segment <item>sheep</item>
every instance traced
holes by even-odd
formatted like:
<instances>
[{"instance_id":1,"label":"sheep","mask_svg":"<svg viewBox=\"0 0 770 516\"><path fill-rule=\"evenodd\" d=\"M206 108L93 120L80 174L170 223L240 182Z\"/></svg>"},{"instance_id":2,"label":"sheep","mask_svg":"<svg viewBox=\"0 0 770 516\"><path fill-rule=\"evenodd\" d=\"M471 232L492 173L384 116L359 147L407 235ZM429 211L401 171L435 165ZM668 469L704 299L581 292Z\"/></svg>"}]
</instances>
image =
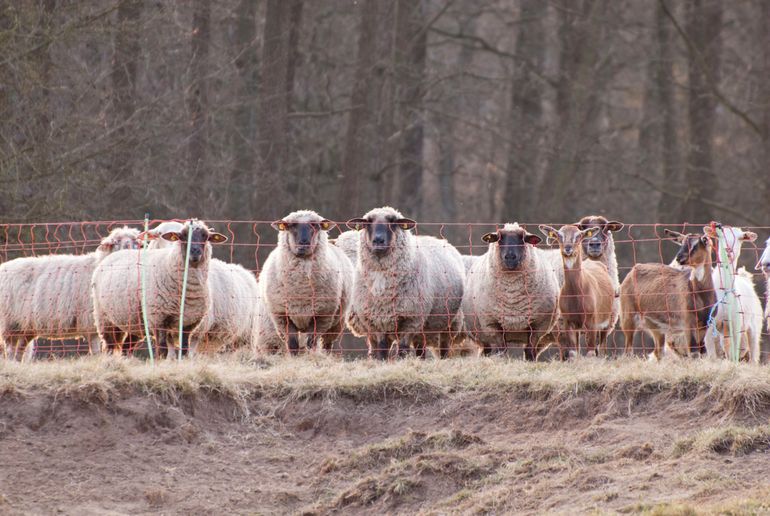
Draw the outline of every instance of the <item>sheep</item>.
<instances>
[{"instance_id":1,"label":"sheep","mask_svg":"<svg viewBox=\"0 0 770 516\"><path fill-rule=\"evenodd\" d=\"M461 255L466 275L470 272L474 264L480 257L476 255Z\"/></svg>"},{"instance_id":2,"label":"sheep","mask_svg":"<svg viewBox=\"0 0 770 516\"><path fill-rule=\"evenodd\" d=\"M160 237L175 244L166 248L140 251L128 250L117 252L104 259L95 269L91 281L94 306L94 317L103 348L107 352L122 351L126 354L144 334L142 302L142 266L145 278L146 316L151 334L157 335L161 332L173 341L178 341L183 356L188 353L190 334L196 329L210 308L211 299L208 278L212 252L211 244L219 244L227 241L227 237L208 228L203 222L193 219L184 224L180 231L168 231ZM183 276L189 241L189 264L182 336L178 335ZM160 358L168 354L166 338L157 342L157 353Z\"/></svg>"},{"instance_id":3,"label":"sheep","mask_svg":"<svg viewBox=\"0 0 770 516\"><path fill-rule=\"evenodd\" d=\"M417 223L403 216L397 209L387 206L371 210L362 217L351 219L347 224L349 228L361 231L357 262L354 275L352 302L347 324L355 334L366 336L370 358L388 359L391 347L395 342L398 356L405 356L413 345L417 356L425 358L426 348L437 349L439 358L445 358L462 328L461 302L463 297L464 268L460 254L448 241L428 236L415 236L412 232Z\"/></svg>"},{"instance_id":4,"label":"sheep","mask_svg":"<svg viewBox=\"0 0 770 516\"><path fill-rule=\"evenodd\" d=\"M495 232L485 234L481 239L489 244L487 252L474 263L467 277L462 309L466 320L466 331L482 348L483 354L488 355L494 351L501 352L512 342L524 342L524 359L535 360L544 347L543 337L553 331L559 314L558 302L560 286L550 255L555 253L535 248L541 238L529 232L517 223L507 223Z\"/></svg>"},{"instance_id":5,"label":"sheep","mask_svg":"<svg viewBox=\"0 0 770 516\"><path fill-rule=\"evenodd\" d=\"M53 255L18 258L4 263L0 268L0 337L6 357L21 360L29 342L38 337L57 339L82 337L89 341L90 353L99 352L98 338L93 318L93 307L90 294L90 284L91 276L97 264L114 251L137 248L138 230L125 226L111 231L107 237L103 238L95 251L82 255ZM33 354L33 346L29 346L29 355Z\"/></svg>"},{"instance_id":6,"label":"sheep","mask_svg":"<svg viewBox=\"0 0 770 516\"><path fill-rule=\"evenodd\" d=\"M358 260L359 232L354 230L350 230L341 233L336 239L329 241L344 251L352 264L356 264Z\"/></svg>"},{"instance_id":7,"label":"sheep","mask_svg":"<svg viewBox=\"0 0 770 516\"><path fill-rule=\"evenodd\" d=\"M276 330L270 315L262 299L261 295L258 295L255 305L256 320L255 333L252 339L252 351L255 356L280 352L285 346L283 341Z\"/></svg>"},{"instance_id":8,"label":"sheep","mask_svg":"<svg viewBox=\"0 0 770 516\"><path fill-rule=\"evenodd\" d=\"M279 233L277 246L266 259L259 279L260 295L278 333L284 341L289 354L299 353L299 333L307 334L305 344L308 349L314 349L320 340L325 351L331 350L334 344L340 342L351 293L353 267L346 253L341 249L328 243L327 232L336 225L310 210L294 211L272 225Z\"/></svg>"},{"instance_id":9,"label":"sheep","mask_svg":"<svg viewBox=\"0 0 770 516\"><path fill-rule=\"evenodd\" d=\"M617 315L615 311L615 288L607 266L600 261L588 260L583 261L584 243L603 231L600 227L590 226L581 230L578 225L566 225L557 230L550 226L542 225L538 228L549 238L558 242L563 263L564 281L560 291L559 301L560 320L568 335L571 349L577 349L579 333L585 332L587 348L589 353L601 351L606 354L606 343L608 334L612 331ZM562 346L561 353L562 359L566 358L566 351Z\"/></svg>"},{"instance_id":10,"label":"sheep","mask_svg":"<svg viewBox=\"0 0 770 516\"><path fill-rule=\"evenodd\" d=\"M239 265L212 258L209 267L208 281L211 298L211 308L191 338L192 343L191 348L196 354L209 354L224 350L231 350L244 346L251 346L256 334L257 316L257 301L260 297L256 277L251 272ZM143 235L150 240L147 249L159 249L174 244L159 237L164 233L170 231L181 231L184 225L175 221L168 221L160 224Z\"/></svg>"},{"instance_id":11,"label":"sheep","mask_svg":"<svg viewBox=\"0 0 770 516\"><path fill-rule=\"evenodd\" d=\"M690 267L682 269L655 263L635 265L620 285L620 298L621 310L620 323L625 339L625 354L632 353L634 333L640 329L650 334L654 341L654 358L661 359L665 342L670 344L677 353L684 355L694 352L703 353L703 342L708 322L708 315L716 299L712 278L711 240L707 235L680 234L666 229L667 233L681 243L676 259L678 263Z\"/></svg>"},{"instance_id":12,"label":"sheep","mask_svg":"<svg viewBox=\"0 0 770 516\"><path fill-rule=\"evenodd\" d=\"M765 243L765 248L755 268L755 269L764 273L766 281L765 296L766 296L764 316L767 331L770 333L770 236Z\"/></svg>"},{"instance_id":13,"label":"sheep","mask_svg":"<svg viewBox=\"0 0 770 516\"><path fill-rule=\"evenodd\" d=\"M760 341L763 316L761 302L755 290L752 275L742 267L737 268L743 242L754 242L757 237L756 233L744 231L740 228L713 224L703 229L712 238L717 239L717 226L722 229L724 237L718 241L717 260L725 253L730 263L723 265L729 267L734 275L733 291L741 314L740 340L741 355L756 363L760 361ZM705 345L708 356L717 356L717 340L720 345L720 352L726 355L724 332L724 326L728 320L727 310L723 301L728 294L723 275L723 268L721 266L714 269L712 274L717 296L719 301L711 328L706 337Z\"/></svg>"}]
</instances>

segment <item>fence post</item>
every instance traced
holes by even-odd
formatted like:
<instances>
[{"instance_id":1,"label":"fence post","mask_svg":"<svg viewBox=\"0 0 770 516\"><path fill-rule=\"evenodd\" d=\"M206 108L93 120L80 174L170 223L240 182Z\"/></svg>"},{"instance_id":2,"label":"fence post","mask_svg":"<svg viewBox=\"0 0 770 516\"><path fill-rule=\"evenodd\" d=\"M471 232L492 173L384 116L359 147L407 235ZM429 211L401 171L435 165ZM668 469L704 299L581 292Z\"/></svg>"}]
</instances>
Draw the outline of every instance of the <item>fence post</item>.
<instances>
[{"instance_id":1,"label":"fence post","mask_svg":"<svg viewBox=\"0 0 770 516\"><path fill-rule=\"evenodd\" d=\"M151 338L149 330L149 326L147 312L146 289L146 281L145 266L143 258L146 251L147 243L146 233L148 232L149 220L149 214L145 214L144 228L145 236L142 240L142 249L140 252L140 265L141 281L142 299L141 297L142 313L146 341L151 365L154 365L154 352Z\"/></svg>"},{"instance_id":2,"label":"fence post","mask_svg":"<svg viewBox=\"0 0 770 516\"><path fill-rule=\"evenodd\" d=\"M740 336L737 332L741 327L739 318L738 303L734 292L735 272L732 268L732 264L727 253L727 244L723 230L720 225L716 225L716 232L718 240L718 248L719 262L718 266L720 279L722 286L724 297L721 301L724 305L727 322L727 332L725 335L723 326L723 338L726 345L728 357L735 362L740 361L740 355L741 341Z\"/></svg>"},{"instance_id":3,"label":"fence post","mask_svg":"<svg viewBox=\"0 0 770 516\"><path fill-rule=\"evenodd\" d=\"M180 361L182 358L182 345L183 341L184 313L188 276L189 264L189 258L191 249L192 233L192 225L190 221L188 221L187 243L183 277L182 291L181 295L180 306L179 337L179 350L178 357Z\"/></svg>"}]
</instances>

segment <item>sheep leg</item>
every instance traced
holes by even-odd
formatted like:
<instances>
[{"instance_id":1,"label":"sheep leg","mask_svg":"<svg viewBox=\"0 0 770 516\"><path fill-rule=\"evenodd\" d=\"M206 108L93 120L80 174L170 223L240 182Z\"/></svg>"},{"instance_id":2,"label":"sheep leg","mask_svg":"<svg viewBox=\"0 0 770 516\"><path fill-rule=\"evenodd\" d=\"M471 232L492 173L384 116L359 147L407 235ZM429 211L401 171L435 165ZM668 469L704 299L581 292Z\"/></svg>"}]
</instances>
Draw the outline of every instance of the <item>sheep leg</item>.
<instances>
[{"instance_id":1,"label":"sheep leg","mask_svg":"<svg viewBox=\"0 0 770 516\"><path fill-rule=\"evenodd\" d=\"M389 352L390 345L390 341L387 335L383 335L379 340L373 340L370 336L367 340L369 348L369 354L371 358L382 360L387 360Z\"/></svg>"},{"instance_id":2,"label":"sheep leg","mask_svg":"<svg viewBox=\"0 0 770 516\"><path fill-rule=\"evenodd\" d=\"M524 357L526 361L536 361L537 355L538 333L534 331L530 328L527 335L527 342L524 349Z\"/></svg>"},{"instance_id":3,"label":"sheep leg","mask_svg":"<svg viewBox=\"0 0 770 516\"><path fill-rule=\"evenodd\" d=\"M196 326L189 326L183 328L182 334L180 340L181 354L183 357L189 355L190 338L193 330Z\"/></svg>"},{"instance_id":4,"label":"sheep leg","mask_svg":"<svg viewBox=\"0 0 770 516\"><path fill-rule=\"evenodd\" d=\"M423 333L415 338L414 342L413 342L415 350L415 354L418 358L422 359L426 359L427 336Z\"/></svg>"},{"instance_id":5,"label":"sheep leg","mask_svg":"<svg viewBox=\"0 0 770 516\"><path fill-rule=\"evenodd\" d=\"M397 358L403 358L407 357L410 353L409 338L407 335L397 339Z\"/></svg>"},{"instance_id":6,"label":"sheep leg","mask_svg":"<svg viewBox=\"0 0 770 516\"><path fill-rule=\"evenodd\" d=\"M119 327L114 326L104 328L101 333L101 337L103 344L103 351L108 354L113 354L120 345L125 336Z\"/></svg>"},{"instance_id":7,"label":"sheep leg","mask_svg":"<svg viewBox=\"0 0 770 516\"><path fill-rule=\"evenodd\" d=\"M167 358L168 354L168 349L167 332L164 330L157 330L155 337L156 343L156 354L158 358Z\"/></svg>"}]
</instances>

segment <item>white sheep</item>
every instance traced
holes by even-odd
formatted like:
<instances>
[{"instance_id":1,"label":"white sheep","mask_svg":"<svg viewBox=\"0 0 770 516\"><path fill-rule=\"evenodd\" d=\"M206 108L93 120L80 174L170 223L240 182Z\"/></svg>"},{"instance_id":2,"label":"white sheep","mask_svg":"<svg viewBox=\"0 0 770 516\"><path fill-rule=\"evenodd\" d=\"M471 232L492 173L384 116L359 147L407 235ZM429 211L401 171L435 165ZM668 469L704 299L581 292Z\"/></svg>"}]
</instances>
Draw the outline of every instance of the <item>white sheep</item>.
<instances>
[{"instance_id":1,"label":"white sheep","mask_svg":"<svg viewBox=\"0 0 770 516\"><path fill-rule=\"evenodd\" d=\"M758 262L756 269L761 271L765 274L766 283L765 294L766 298L764 315L767 332L770 333L770 238L768 238L765 244L765 248Z\"/></svg>"},{"instance_id":2,"label":"white sheep","mask_svg":"<svg viewBox=\"0 0 770 516\"><path fill-rule=\"evenodd\" d=\"M91 353L99 352L99 342L93 318L93 308L90 292L91 276L98 263L114 251L137 248L138 230L125 226L111 231L107 237L103 238L95 251L82 255L53 255L19 258L7 262L0 266L0 337L3 341L4 354L9 358L21 359L29 342L38 337L57 339L81 337L87 339Z\"/></svg>"},{"instance_id":3,"label":"white sheep","mask_svg":"<svg viewBox=\"0 0 770 516\"><path fill-rule=\"evenodd\" d=\"M165 356L168 350L165 336L178 341L183 355L187 353L190 333L196 329L210 308L210 292L208 284L208 277L211 258L211 244L218 244L226 241L227 237L213 231L200 221L194 219L185 223L181 231L168 231L160 237L175 244L163 249L121 251L108 256L96 267L92 279L95 323L105 351L111 352L117 349L127 352L144 336L144 324L142 314L142 266L144 270L147 311L146 315L151 333L156 336L160 331L164 337L158 344L158 356ZM189 239L190 243L189 263L182 336L178 335L183 283L183 274Z\"/></svg>"},{"instance_id":4,"label":"white sheep","mask_svg":"<svg viewBox=\"0 0 770 516\"><path fill-rule=\"evenodd\" d=\"M723 254L727 254L730 268L734 276L733 289L740 314L741 326L739 330L741 337L741 356L747 356L753 362L758 363L760 359L760 341L763 316L761 302L754 287L753 276L742 267L737 268L743 242L754 242L757 237L756 233L745 231L738 227L721 226L725 238L718 240L717 262L721 261ZM723 326L728 322L728 316L724 300L728 294L726 279L722 277L722 267L714 267L712 276L718 304L711 326L706 335L705 343L707 354L712 357L717 356L716 342L720 344L719 348L722 354L726 354ZM703 231L715 240L718 235L714 226L706 226Z\"/></svg>"},{"instance_id":5,"label":"white sheep","mask_svg":"<svg viewBox=\"0 0 770 516\"><path fill-rule=\"evenodd\" d=\"M212 258L209 268L208 282L211 299L211 308L191 338L192 342L191 347L195 353L208 354L223 350L231 350L244 346L252 346L256 334L257 314L257 304L259 293L256 276L241 266ZM184 225L175 221L167 221L146 232L145 237L150 241L147 249L161 249L175 244L160 237L165 233L171 231L181 231Z\"/></svg>"},{"instance_id":6,"label":"white sheep","mask_svg":"<svg viewBox=\"0 0 770 516\"><path fill-rule=\"evenodd\" d=\"M350 314L347 322L354 334L366 335L370 357L384 359L388 357L391 346L397 341L398 355L407 354L411 343L419 356L425 357L425 348L438 348L439 357L445 357L462 328L462 314L460 307L463 294L464 268L460 253L447 241L427 236L415 236L410 232L417 224L389 206L372 210L362 217L350 220L348 226L361 232Z\"/></svg>"},{"instance_id":7,"label":"white sheep","mask_svg":"<svg viewBox=\"0 0 770 516\"><path fill-rule=\"evenodd\" d=\"M344 251L328 242L327 232L335 225L311 210L294 211L271 225L279 232L277 245L271 252L264 264L259 279L260 295L277 332L285 342L287 350L294 355L299 351L299 333L306 334L306 347L313 350L320 341L325 350L330 350L341 338L351 293L353 266Z\"/></svg>"},{"instance_id":8,"label":"white sheep","mask_svg":"<svg viewBox=\"0 0 770 516\"><path fill-rule=\"evenodd\" d=\"M358 260L359 236L359 232L354 230L350 230L341 233L337 238L329 241L344 251L354 266Z\"/></svg>"},{"instance_id":9,"label":"white sheep","mask_svg":"<svg viewBox=\"0 0 770 516\"><path fill-rule=\"evenodd\" d=\"M463 313L466 319L466 331L482 348L484 355L504 351L510 343L524 343L526 360L535 360L540 351L544 349L544 337L554 329L559 314L558 305L560 286L552 257L562 260L558 251L539 249L535 247L542 239L531 233L517 223L508 223L493 233L486 233L482 239L489 244L488 251L473 264L466 281L466 294L463 300ZM558 268L562 269L560 262Z\"/></svg>"}]
</instances>

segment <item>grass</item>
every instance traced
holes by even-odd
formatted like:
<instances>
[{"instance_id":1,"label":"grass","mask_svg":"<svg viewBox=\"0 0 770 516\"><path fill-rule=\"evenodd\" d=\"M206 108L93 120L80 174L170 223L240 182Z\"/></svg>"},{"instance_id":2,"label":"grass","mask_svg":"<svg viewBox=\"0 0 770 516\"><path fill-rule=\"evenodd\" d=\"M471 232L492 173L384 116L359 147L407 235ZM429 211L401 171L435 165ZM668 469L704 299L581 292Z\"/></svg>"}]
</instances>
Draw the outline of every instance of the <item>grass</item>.
<instances>
[{"instance_id":1,"label":"grass","mask_svg":"<svg viewBox=\"0 0 770 516\"><path fill-rule=\"evenodd\" d=\"M770 404L770 367L700 360L653 363L638 359L603 360L581 359L571 362L528 363L523 361L500 358L469 358L438 361L411 359L387 363L379 363L365 360L344 361L331 357L311 355L300 357L275 356L257 360L235 356L164 361L152 366L142 360L100 356L35 362L27 365L0 360L0 394L24 396L29 393L47 391L57 395L102 400L127 392L159 394L171 399L201 393L215 393L238 401L253 397L279 397L285 399L299 399L348 397L363 401L405 397L432 399L458 391L521 395L533 399L568 398L587 392L598 392L624 403L630 398L662 393L685 399L707 396L727 410L756 410Z\"/></svg>"},{"instance_id":2,"label":"grass","mask_svg":"<svg viewBox=\"0 0 770 516\"><path fill-rule=\"evenodd\" d=\"M674 456L680 456L690 452L711 452L719 454L744 455L757 451L770 450L770 425L748 426L730 426L706 429L693 436L677 441L674 446Z\"/></svg>"}]
</instances>

